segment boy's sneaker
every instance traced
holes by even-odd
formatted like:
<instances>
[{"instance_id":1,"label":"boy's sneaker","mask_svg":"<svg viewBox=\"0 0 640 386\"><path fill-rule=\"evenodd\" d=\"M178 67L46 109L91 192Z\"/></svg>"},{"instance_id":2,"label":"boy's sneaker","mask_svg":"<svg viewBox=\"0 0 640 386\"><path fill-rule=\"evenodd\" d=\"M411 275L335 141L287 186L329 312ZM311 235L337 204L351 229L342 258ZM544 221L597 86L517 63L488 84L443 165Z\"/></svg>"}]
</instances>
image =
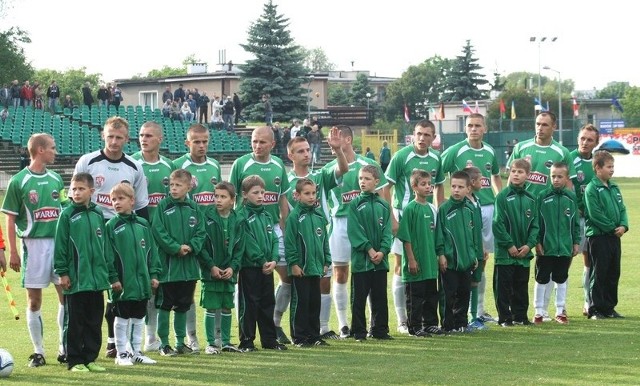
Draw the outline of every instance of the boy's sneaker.
<instances>
[{"instance_id":1,"label":"boy's sneaker","mask_svg":"<svg viewBox=\"0 0 640 386\"><path fill-rule=\"evenodd\" d=\"M510 321L507 321L500 323L500 326L503 327L513 327L514 325L514 323Z\"/></svg>"},{"instance_id":2,"label":"boy's sneaker","mask_svg":"<svg viewBox=\"0 0 640 386\"><path fill-rule=\"evenodd\" d=\"M187 347L191 350L191 353L198 354L200 350L200 348L199 344L197 340L190 340L192 341L184 345Z\"/></svg>"},{"instance_id":3,"label":"boy's sneaker","mask_svg":"<svg viewBox=\"0 0 640 386\"><path fill-rule=\"evenodd\" d=\"M65 353L63 353L59 352L57 357L57 361L61 364L69 363L68 362L68 361Z\"/></svg>"},{"instance_id":4,"label":"boy's sneaker","mask_svg":"<svg viewBox=\"0 0 640 386\"><path fill-rule=\"evenodd\" d=\"M140 352L139 352L135 355L133 355L132 360L134 363L147 364L155 364L158 362L142 354L144 353Z\"/></svg>"},{"instance_id":5,"label":"boy's sneaker","mask_svg":"<svg viewBox=\"0 0 640 386\"><path fill-rule=\"evenodd\" d=\"M243 351L232 344L227 344L222 347L221 351L224 352L238 353L242 353Z\"/></svg>"},{"instance_id":6,"label":"boy's sneaker","mask_svg":"<svg viewBox=\"0 0 640 386\"><path fill-rule=\"evenodd\" d=\"M470 323L467 328L471 331L482 330L488 329L488 327L482 322L478 319L477 319Z\"/></svg>"},{"instance_id":7,"label":"boy's sneaker","mask_svg":"<svg viewBox=\"0 0 640 386\"><path fill-rule=\"evenodd\" d=\"M340 339L340 336L337 334L332 330L321 335L321 338L327 340L335 340Z\"/></svg>"},{"instance_id":8,"label":"boy's sneaker","mask_svg":"<svg viewBox=\"0 0 640 386\"><path fill-rule=\"evenodd\" d=\"M342 339L346 339L350 337L351 337L351 332L348 326L343 326L340 330L340 338Z\"/></svg>"},{"instance_id":9,"label":"boy's sneaker","mask_svg":"<svg viewBox=\"0 0 640 386\"><path fill-rule=\"evenodd\" d=\"M557 322L560 324L561 324L565 325L569 323L567 316L563 313L564 314L556 315L555 320Z\"/></svg>"},{"instance_id":10,"label":"boy's sneaker","mask_svg":"<svg viewBox=\"0 0 640 386\"><path fill-rule=\"evenodd\" d=\"M353 338L354 338L356 342L363 342L367 340L367 339L366 335L361 335L363 336L358 335L354 335Z\"/></svg>"},{"instance_id":11,"label":"boy's sneaker","mask_svg":"<svg viewBox=\"0 0 640 386\"><path fill-rule=\"evenodd\" d=\"M285 345L285 344L289 344L293 343L291 341L286 335L282 327L276 327L276 335L278 343Z\"/></svg>"},{"instance_id":12,"label":"boy's sneaker","mask_svg":"<svg viewBox=\"0 0 640 386\"><path fill-rule=\"evenodd\" d=\"M176 347L176 353L180 355L188 355L197 354L200 352L196 351L195 351L190 347L186 345L181 345Z\"/></svg>"},{"instance_id":13,"label":"boy's sneaker","mask_svg":"<svg viewBox=\"0 0 640 386\"><path fill-rule=\"evenodd\" d=\"M159 349L159 354L162 356L168 356L172 357L177 355L177 352L169 345L165 345Z\"/></svg>"},{"instance_id":14,"label":"boy's sneaker","mask_svg":"<svg viewBox=\"0 0 640 386\"><path fill-rule=\"evenodd\" d=\"M87 363L86 368L91 372L106 372L106 368L99 365L94 362L92 362L88 364Z\"/></svg>"},{"instance_id":15,"label":"boy's sneaker","mask_svg":"<svg viewBox=\"0 0 640 386\"><path fill-rule=\"evenodd\" d=\"M293 344L298 348L308 348L312 347L312 344L306 341L300 341L300 342Z\"/></svg>"},{"instance_id":16,"label":"boy's sneaker","mask_svg":"<svg viewBox=\"0 0 640 386\"><path fill-rule=\"evenodd\" d=\"M612 314L606 315L610 318L619 318L624 319L625 317L617 312L618 311L614 310L610 313Z\"/></svg>"},{"instance_id":17,"label":"boy's sneaker","mask_svg":"<svg viewBox=\"0 0 640 386\"><path fill-rule=\"evenodd\" d=\"M518 320L513 322L514 325L518 325L527 326L532 324L528 319L524 319L522 320ZM543 319L544 321L544 316Z\"/></svg>"},{"instance_id":18,"label":"boy's sneaker","mask_svg":"<svg viewBox=\"0 0 640 386\"><path fill-rule=\"evenodd\" d=\"M213 345L208 345L205 349L204 353L208 355L216 355L221 353L220 349L217 347Z\"/></svg>"},{"instance_id":19,"label":"boy's sneaker","mask_svg":"<svg viewBox=\"0 0 640 386\"><path fill-rule=\"evenodd\" d=\"M533 323L536 325L541 325L543 322L543 316L539 314L537 314L534 316Z\"/></svg>"},{"instance_id":20,"label":"boy's sneaker","mask_svg":"<svg viewBox=\"0 0 640 386\"><path fill-rule=\"evenodd\" d=\"M546 322L552 321L552 319L548 313L548 312L545 311L542 316L543 316L543 321Z\"/></svg>"},{"instance_id":21,"label":"boy's sneaker","mask_svg":"<svg viewBox=\"0 0 640 386\"><path fill-rule=\"evenodd\" d=\"M240 348L240 349L243 353L256 352L257 350L258 349L254 346L250 346L248 347Z\"/></svg>"},{"instance_id":22,"label":"boy's sneaker","mask_svg":"<svg viewBox=\"0 0 640 386\"><path fill-rule=\"evenodd\" d=\"M70 369L70 371L77 372L89 372L90 370L83 364L77 364Z\"/></svg>"},{"instance_id":23,"label":"boy's sneaker","mask_svg":"<svg viewBox=\"0 0 640 386\"><path fill-rule=\"evenodd\" d=\"M117 356L117 351L115 345L115 343L108 343L106 347L106 349L105 354L106 358L116 358Z\"/></svg>"},{"instance_id":24,"label":"boy's sneaker","mask_svg":"<svg viewBox=\"0 0 640 386\"><path fill-rule=\"evenodd\" d=\"M420 337L431 337L432 335L423 329L421 329L410 334L411 336Z\"/></svg>"},{"instance_id":25,"label":"boy's sneaker","mask_svg":"<svg viewBox=\"0 0 640 386\"><path fill-rule=\"evenodd\" d=\"M601 313L597 311L594 311L589 317L589 319L595 320L599 320L608 319L608 317Z\"/></svg>"},{"instance_id":26,"label":"boy's sneaker","mask_svg":"<svg viewBox=\"0 0 640 386\"><path fill-rule=\"evenodd\" d=\"M390 335L387 333L388 334L378 335L372 335L372 339L373 338L377 340L393 340L394 338Z\"/></svg>"},{"instance_id":27,"label":"boy's sneaker","mask_svg":"<svg viewBox=\"0 0 640 386\"><path fill-rule=\"evenodd\" d=\"M273 346L263 346L263 349L274 350L279 351L283 351L287 350L287 346L281 343L277 343Z\"/></svg>"},{"instance_id":28,"label":"boy's sneaker","mask_svg":"<svg viewBox=\"0 0 640 386\"><path fill-rule=\"evenodd\" d=\"M115 364L117 365L124 366L133 366L133 362L131 358L128 353L120 353L115 360Z\"/></svg>"},{"instance_id":29,"label":"boy's sneaker","mask_svg":"<svg viewBox=\"0 0 640 386\"><path fill-rule=\"evenodd\" d=\"M312 345L317 346L329 346L329 344L325 341L323 339L319 339L312 343Z\"/></svg>"},{"instance_id":30,"label":"boy's sneaker","mask_svg":"<svg viewBox=\"0 0 640 386\"><path fill-rule=\"evenodd\" d=\"M408 326L406 322L402 322L404 323L400 323L397 328L397 332L403 334L409 334L409 331Z\"/></svg>"},{"instance_id":31,"label":"boy's sneaker","mask_svg":"<svg viewBox=\"0 0 640 386\"><path fill-rule=\"evenodd\" d=\"M439 326L433 325L432 326L428 326L423 329L425 331L432 335L445 335L445 333Z\"/></svg>"},{"instance_id":32,"label":"boy's sneaker","mask_svg":"<svg viewBox=\"0 0 640 386\"><path fill-rule=\"evenodd\" d=\"M31 367L40 367L46 365L46 361L43 355L42 354L34 353L29 357L29 361L28 366Z\"/></svg>"},{"instance_id":33,"label":"boy's sneaker","mask_svg":"<svg viewBox=\"0 0 640 386\"><path fill-rule=\"evenodd\" d=\"M146 344L145 347L144 351L147 352L152 352L160 350L161 344L160 340L156 340L156 341L149 343Z\"/></svg>"},{"instance_id":34,"label":"boy's sneaker","mask_svg":"<svg viewBox=\"0 0 640 386\"><path fill-rule=\"evenodd\" d=\"M484 313L478 317L479 320L484 323L497 323L497 320L491 316L488 312L486 312Z\"/></svg>"}]
</instances>

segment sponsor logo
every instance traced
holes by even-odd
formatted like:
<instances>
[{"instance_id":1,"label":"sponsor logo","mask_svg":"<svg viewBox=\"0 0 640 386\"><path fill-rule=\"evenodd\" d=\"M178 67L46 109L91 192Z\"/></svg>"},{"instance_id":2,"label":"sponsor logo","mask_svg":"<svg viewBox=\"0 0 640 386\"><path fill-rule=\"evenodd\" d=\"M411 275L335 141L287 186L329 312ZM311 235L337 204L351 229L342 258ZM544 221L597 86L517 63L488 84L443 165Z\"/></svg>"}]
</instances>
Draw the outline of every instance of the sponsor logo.
<instances>
[{"instance_id":1,"label":"sponsor logo","mask_svg":"<svg viewBox=\"0 0 640 386\"><path fill-rule=\"evenodd\" d=\"M36 190L31 190L28 195L29 199L29 202L34 205L38 203L39 199L39 196Z\"/></svg>"},{"instance_id":2,"label":"sponsor logo","mask_svg":"<svg viewBox=\"0 0 640 386\"><path fill-rule=\"evenodd\" d=\"M50 183L47 181L41 181L37 183L38 186L47 185Z\"/></svg>"},{"instance_id":3,"label":"sponsor logo","mask_svg":"<svg viewBox=\"0 0 640 386\"><path fill-rule=\"evenodd\" d=\"M59 208L49 207L44 207L46 208L41 208L33 212L34 220L38 222L43 222L56 221L59 216Z\"/></svg>"},{"instance_id":4,"label":"sponsor logo","mask_svg":"<svg viewBox=\"0 0 640 386\"><path fill-rule=\"evenodd\" d=\"M162 180L162 182L163 186L168 187L170 182L169 179L169 177L164 177Z\"/></svg>"},{"instance_id":5,"label":"sponsor logo","mask_svg":"<svg viewBox=\"0 0 640 386\"><path fill-rule=\"evenodd\" d=\"M112 204L111 199L109 194L98 194L96 198L96 204L104 206L112 206Z\"/></svg>"},{"instance_id":6,"label":"sponsor logo","mask_svg":"<svg viewBox=\"0 0 640 386\"><path fill-rule=\"evenodd\" d=\"M544 174L537 172L531 172L527 178L528 181L534 184L546 185L547 184L548 176Z\"/></svg>"},{"instance_id":7,"label":"sponsor logo","mask_svg":"<svg viewBox=\"0 0 640 386\"><path fill-rule=\"evenodd\" d=\"M166 197L166 195L161 193L153 193L155 194L151 194L148 196L149 202L149 206L156 207L160 201Z\"/></svg>"},{"instance_id":8,"label":"sponsor logo","mask_svg":"<svg viewBox=\"0 0 640 386\"><path fill-rule=\"evenodd\" d=\"M578 170L580 171L577 171L577 179L579 182L583 182L585 178L584 172L582 170Z\"/></svg>"},{"instance_id":9,"label":"sponsor logo","mask_svg":"<svg viewBox=\"0 0 640 386\"><path fill-rule=\"evenodd\" d=\"M457 213L458 212L453 212L449 213L446 217L448 221L449 220L455 217L456 217Z\"/></svg>"},{"instance_id":10,"label":"sponsor logo","mask_svg":"<svg viewBox=\"0 0 640 386\"><path fill-rule=\"evenodd\" d=\"M436 169L432 169L430 173L432 178L436 178L437 174Z\"/></svg>"},{"instance_id":11,"label":"sponsor logo","mask_svg":"<svg viewBox=\"0 0 640 386\"><path fill-rule=\"evenodd\" d=\"M279 177L275 177L273 182L275 182L273 183L277 186L280 186L281 182L281 178Z\"/></svg>"},{"instance_id":12,"label":"sponsor logo","mask_svg":"<svg viewBox=\"0 0 640 386\"><path fill-rule=\"evenodd\" d=\"M158 168L152 168L148 169L148 172L152 173L156 173L160 171L160 169Z\"/></svg>"},{"instance_id":13,"label":"sponsor logo","mask_svg":"<svg viewBox=\"0 0 640 386\"><path fill-rule=\"evenodd\" d=\"M305 216L304 214L300 216L298 220L300 224L306 217L306 214Z\"/></svg>"},{"instance_id":14,"label":"sponsor logo","mask_svg":"<svg viewBox=\"0 0 640 386\"><path fill-rule=\"evenodd\" d=\"M143 247L143 250L146 246L146 242L144 238L140 240L140 245L142 249Z\"/></svg>"},{"instance_id":15,"label":"sponsor logo","mask_svg":"<svg viewBox=\"0 0 640 386\"><path fill-rule=\"evenodd\" d=\"M192 228L197 224L197 220L194 216L190 216L188 220L188 226Z\"/></svg>"},{"instance_id":16,"label":"sponsor logo","mask_svg":"<svg viewBox=\"0 0 640 386\"><path fill-rule=\"evenodd\" d=\"M57 190L53 190L55 191L52 191L51 195L52 199L57 200L59 199L60 195L60 194Z\"/></svg>"},{"instance_id":17,"label":"sponsor logo","mask_svg":"<svg viewBox=\"0 0 640 386\"><path fill-rule=\"evenodd\" d=\"M101 188L105 181L105 177L101 175L97 175L94 180L95 186L96 189Z\"/></svg>"},{"instance_id":18,"label":"sponsor logo","mask_svg":"<svg viewBox=\"0 0 640 386\"><path fill-rule=\"evenodd\" d=\"M279 198L279 194L275 192L265 192L263 198L263 205L275 204L277 203Z\"/></svg>"},{"instance_id":19,"label":"sponsor logo","mask_svg":"<svg viewBox=\"0 0 640 386\"><path fill-rule=\"evenodd\" d=\"M201 192L203 193L198 193L193 195L192 199L198 204L203 205L211 205L215 203L215 196L213 193L209 192Z\"/></svg>"},{"instance_id":20,"label":"sponsor logo","mask_svg":"<svg viewBox=\"0 0 640 386\"><path fill-rule=\"evenodd\" d=\"M343 204L347 204L350 202L359 195L360 191L358 190L353 190L355 191L346 192L342 194L342 202Z\"/></svg>"},{"instance_id":21,"label":"sponsor logo","mask_svg":"<svg viewBox=\"0 0 640 386\"><path fill-rule=\"evenodd\" d=\"M323 233L322 229L319 226L315 231L317 236L321 237Z\"/></svg>"},{"instance_id":22,"label":"sponsor logo","mask_svg":"<svg viewBox=\"0 0 640 386\"><path fill-rule=\"evenodd\" d=\"M525 212L525 216L528 218L530 218L532 213L531 210L532 209L527 209Z\"/></svg>"},{"instance_id":23,"label":"sponsor logo","mask_svg":"<svg viewBox=\"0 0 640 386\"><path fill-rule=\"evenodd\" d=\"M101 238L102 234L102 229L98 227L95 232L96 236L99 238Z\"/></svg>"},{"instance_id":24,"label":"sponsor logo","mask_svg":"<svg viewBox=\"0 0 640 386\"><path fill-rule=\"evenodd\" d=\"M491 188L491 183L489 178L484 176L482 177L481 178L481 184L482 188Z\"/></svg>"}]
</instances>

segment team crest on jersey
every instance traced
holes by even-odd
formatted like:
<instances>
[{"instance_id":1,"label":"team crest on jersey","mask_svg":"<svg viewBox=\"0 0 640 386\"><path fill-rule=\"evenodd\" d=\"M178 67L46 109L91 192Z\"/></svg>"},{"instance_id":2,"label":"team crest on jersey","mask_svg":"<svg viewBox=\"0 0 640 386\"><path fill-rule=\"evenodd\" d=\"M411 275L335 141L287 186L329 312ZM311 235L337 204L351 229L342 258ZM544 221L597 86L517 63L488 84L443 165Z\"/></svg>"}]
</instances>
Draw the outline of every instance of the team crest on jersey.
<instances>
[{"instance_id":1,"label":"team crest on jersey","mask_svg":"<svg viewBox=\"0 0 640 386\"><path fill-rule=\"evenodd\" d=\"M105 181L105 177L102 175L97 175L94 180L95 188L101 188Z\"/></svg>"},{"instance_id":2,"label":"team crest on jersey","mask_svg":"<svg viewBox=\"0 0 640 386\"><path fill-rule=\"evenodd\" d=\"M566 208L565 210L565 214L568 218L571 214L570 208Z\"/></svg>"},{"instance_id":3,"label":"team crest on jersey","mask_svg":"<svg viewBox=\"0 0 640 386\"><path fill-rule=\"evenodd\" d=\"M146 242L144 238L140 240L140 245L142 249L143 247L143 250L146 246Z\"/></svg>"},{"instance_id":4,"label":"team crest on jersey","mask_svg":"<svg viewBox=\"0 0 640 386\"><path fill-rule=\"evenodd\" d=\"M168 187L170 183L169 177L164 177L162 180L162 185L166 187Z\"/></svg>"},{"instance_id":5,"label":"team crest on jersey","mask_svg":"<svg viewBox=\"0 0 640 386\"><path fill-rule=\"evenodd\" d=\"M322 237L323 232L321 228L319 227L318 227L315 232L316 232L316 235L320 237L321 235Z\"/></svg>"},{"instance_id":6,"label":"team crest on jersey","mask_svg":"<svg viewBox=\"0 0 640 386\"><path fill-rule=\"evenodd\" d=\"M99 238L101 238L102 234L102 230L101 228L97 228L95 232L96 236Z\"/></svg>"},{"instance_id":7,"label":"team crest on jersey","mask_svg":"<svg viewBox=\"0 0 640 386\"><path fill-rule=\"evenodd\" d=\"M218 182L216 177L211 177L210 181L213 186L217 185Z\"/></svg>"},{"instance_id":8,"label":"team crest on jersey","mask_svg":"<svg viewBox=\"0 0 640 386\"><path fill-rule=\"evenodd\" d=\"M273 183L277 186L280 186L281 182L281 178L279 177L275 177L273 182L275 182Z\"/></svg>"},{"instance_id":9,"label":"team crest on jersey","mask_svg":"<svg viewBox=\"0 0 640 386\"><path fill-rule=\"evenodd\" d=\"M51 196L53 200L58 200L60 196L60 194L57 190L53 190L55 191L52 191Z\"/></svg>"},{"instance_id":10,"label":"team crest on jersey","mask_svg":"<svg viewBox=\"0 0 640 386\"><path fill-rule=\"evenodd\" d=\"M531 155L526 155L524 158L525 160L531 164L531 159L532 159Z\"/></svg>"},{"instance_id":11,"label":"team crest on jersey","mask_svg":"<svg viewBox=\"0 0 640 386\"><path fill-rule=\"evenodd\" d=\"M577 179L579 182L583 182L585 178L584 172L581 170L577 172Z\"/></svg>"},{"instance_id":12,"label":"team crest on jersey","mask_svg":"<svg viewBox=\"0 0 640 386\"><path fill-rule=\"evenodd\" d=\"M192 175L191 186L192 189L198 186L198 181L197 177Z\"/></svg>"},{"instance_id":13,"label":"team crest on jersey","mask_svg":"<svg viewBox=\"0 0 640 386\"><path fill-rule=\"evenodd\" d=\"M36 190L31 190L28 195L29 199L29 202L34 205L38 203L39 199L39 196Z\"/></svg>"},{"instance_id":14,"label":"team crest on jersey","mask_svg":"<svg viewBox=\"0 0 640 386\"><path fill-rule=\"evenodd\" d=\"M197 220L194 216L190 216L188 220L188 223L189 227L193 228L197 224Z\"/></svg>"},{"instance_id":15,"label":"team crest on jersey","mask_svg":"<svg viewBox=\"0 0 640 386\"><path fill-rule=\"evenodd\" d=\"M266 227L266 231L269 233L272 233L273 229L272 225L270 224L269 223Z\"/></svg>"},{"instance_id":16,"label":"team crest on jersey","mask_svg":"<svg viewBox=\"0 0 640 386\"><path fill-rule=\"evenodd\" d=\"M553 161L549 160L547 161L546 161L544 165L545 165L545 167L549 169L553 164Z\"/></svg>"},{"instance_id":17,"label":"team crest on jersey","mask_svg":"<svg viewBox=\"0 0 640 386\"><path fill-rule=\"evenodd\" d=\"M384 222L382 217L381 216L378 220L379 225L382 226L383 226Z\"/></svg>"},{"instance_id":18,"label":"team crest on jersey","mask_svg":"<svg viewBox=\"0 0 640 386\"><path fill-rule=\"evenodd\" d=\"M485 169L488 171L491 171L492 167L492 164L489 162L488 161L485 165Z\"/></svg>"},{"instance_id":19,"label":"team crest on jersey","mask_svg":"<svg viewBox=\"0 0 640 386\"><path fill-rule=\"evenodd\" d=\"M527 209L525 212L525 216L528 218L530 218L532 213L530 209Z\"/></svg>"},{"instance_id":20,"label":"team crest on jersey","mask_svg":"<svg viewBox=\"0 0 640 386\"><path fill-rule=\"evenodd\" d=\"M432 169L430 173L432 178L435 178L437 174L436 171L436 169Z\"/></svg>"}]
</instances>

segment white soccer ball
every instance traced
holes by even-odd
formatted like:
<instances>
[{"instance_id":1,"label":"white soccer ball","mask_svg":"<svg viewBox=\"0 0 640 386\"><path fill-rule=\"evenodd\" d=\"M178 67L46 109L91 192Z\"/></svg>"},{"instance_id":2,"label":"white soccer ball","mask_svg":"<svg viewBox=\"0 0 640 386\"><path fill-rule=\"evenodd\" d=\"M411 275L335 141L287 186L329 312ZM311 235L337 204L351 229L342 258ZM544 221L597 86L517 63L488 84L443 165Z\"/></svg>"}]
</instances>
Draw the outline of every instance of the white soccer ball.
<instances>
[{"instance_id":1,"label":"white soccer ball","mask_svg":"<svg viewBox=\"0 0 640 386\"><path fill-rule=\"evenodd\" d=\"M10 376L14 368L14 361L12 355L8 351L4 349L0 349L0 378L5 378Z\"/></svg>"}]
</instances>

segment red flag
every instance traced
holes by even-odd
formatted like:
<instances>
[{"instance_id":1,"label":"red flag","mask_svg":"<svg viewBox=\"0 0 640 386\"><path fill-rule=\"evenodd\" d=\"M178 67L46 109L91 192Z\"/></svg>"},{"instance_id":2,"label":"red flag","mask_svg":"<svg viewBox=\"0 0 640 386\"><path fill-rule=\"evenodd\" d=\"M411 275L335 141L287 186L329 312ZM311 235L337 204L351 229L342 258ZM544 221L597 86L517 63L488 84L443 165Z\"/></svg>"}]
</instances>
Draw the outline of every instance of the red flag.
<instances>
[{"instance_id":1,"label":"red flag","mask_svg":"<svg viewBox=\"0 0 640 386\"><path fill-rule=\"evenodd\" d=\"M578 117L579 115L579 106L577 102L576 98L573 98L572 103L574 117Z\"/></svg>"},{"instance_id":2,"label":"red flag","mask_svg":"<svg viewBox=\"0 0 640 386\"><path fill-rule=\"evenodd\" d=\"M473 112L478 113L479 113L479 105L477 99L475 102L475 111Z\"/></svg>"},{"instance_id":3,"label":"red flag","mask_svg":"<svg viewBox=\"0 0 640 386\"><path fill-rule=\"evenodd\" d=\"M503 99L500 99L500 105L499 107L501 119L505 119L506 109L506 107Z\"/></svg>"},{"instance_id":4,"label":"red flag","mask_svg":"<svg viewBox=\"0 0 640 386\"><path fill-rule=\"evenodd\" d=\"M444 120L445 118L444 104L442 102L439 107L438 112L436 115L436 119L439 120Z\"/></svg>"},{"instance_id":5,"label":"red flag","mask_svg":"<svg viewBox=\"0 0 640 386\"><path fill-rule=\"evenodd\" d=\"M462 100L462 104L463 112L466 113L473 113L473 112L470 107L464 99Z\"/></svg>"},{"instance_id":6,"label":"red flag","mask_svg":"<svg viewBox=\"0 0 640 386\"><path fill-rule=\"evenodd\" d=\"M406 103L404 105L404 118L407 123L410 122L409 108L408 107Z\"/></svg>"}]
</instances>

